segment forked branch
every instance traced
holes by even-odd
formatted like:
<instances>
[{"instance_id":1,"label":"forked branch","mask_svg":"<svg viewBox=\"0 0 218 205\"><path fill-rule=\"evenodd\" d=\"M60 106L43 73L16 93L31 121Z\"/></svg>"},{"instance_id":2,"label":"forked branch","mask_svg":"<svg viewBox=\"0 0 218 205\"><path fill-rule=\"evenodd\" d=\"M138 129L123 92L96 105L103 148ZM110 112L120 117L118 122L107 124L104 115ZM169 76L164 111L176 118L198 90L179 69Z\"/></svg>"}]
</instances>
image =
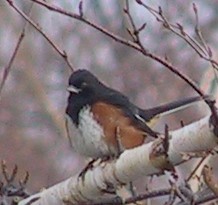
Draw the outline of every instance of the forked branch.
<instances>
[{"instance_id":1,"label":"forked branch","mask_svg":"<svg viewBox=\"0 0 218 205\"><path fill-rule=\"evenodd\" d=\"M128 40L121 37L98 25L86 18L85 17L83 12L82 12L82 8L80 3L80 13L78 14L71 12L54 5L52 5L44 1L40 0L30 0L50 10L55 12L69 17L80 21L94 28L107 36L120 43L136 50L143 54L143 55L152 59L158 62L163 65L172 72L183 80L193 88L198 94L204 98L205 94L193 80L186 75L180 71L180 69L173 65L167 60L157 55L150 51L142 45L141 41L140 43L139 33L145 26L139 27L142 29L137 29L134 23L128 8L128 1L126 1L126 7L124 11L127 15L129 18L132 25L133 32L130 32L132 36L133 40L133 41ZM205 101L210 107L210 99L206 98ZM157 11L151 8L152 14L156 12ZM137 1L138 3L140 2L141 5L146 5L141 2L143 1ZM179 31L181 32L181 26L177 26L177 28L180 28ZM158 13L162 14L162 10L157 12ZM167 20L166 22L168 24L169 24ZM182 38L181 34L180 35Z\"/></svg>"}]
</instances>

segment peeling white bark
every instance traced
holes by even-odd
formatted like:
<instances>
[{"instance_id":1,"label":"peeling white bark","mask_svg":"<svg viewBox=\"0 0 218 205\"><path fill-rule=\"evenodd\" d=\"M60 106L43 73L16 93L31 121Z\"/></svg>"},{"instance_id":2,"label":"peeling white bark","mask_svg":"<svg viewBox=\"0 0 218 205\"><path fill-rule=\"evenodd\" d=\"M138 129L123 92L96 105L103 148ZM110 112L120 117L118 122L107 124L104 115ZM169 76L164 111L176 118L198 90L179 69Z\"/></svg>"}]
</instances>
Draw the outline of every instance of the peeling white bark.
<instances>
[{"instance_id":1,"label":"peeling white bark","mask_svg":"<svg viewBox=\"0 0 218 205\"><path fill-rule=\"evenodd\" d=\"M209 116L198 121L184 127L184 128L171 132L172 136L172 138L170 141L170 145L169 152L168 152L170 160L173 164L177 164L176 162L180 163L181 161L181 153L197 152L206 151L210 150L215 147L218 141L218 140L215 135L214 137L213 130L212 132L213 127L209 125Z\"/></svg>"},{"instance_id":2,"label":"peeling white bark","mask_svg":"<svg viewBox=\"0 0 218 205\"><path fill-rule=\"evenodd\" d=\"M103 202L112 198L116 195L107 193L103 190L114 191L121 183L127 183L136 179L142 176L149 175L162 172L168 161L170 165L175 166L183 161L183 157L181 153L205 151L213 149L217 145L218 137L213 134L212 127L209 127L209 116L203 119L177 130L169 133L171 137L169 141L168 159L165 155L160 155L158 152L161 146L153 146L160 143L159 139L136 148L124 151L117 160L103 163L91 170L87 171L84 177L84 180L78 178L78 176L74 176L59 184L44 190L36 195L21 201L18 205L25 205L33 198L37 196L40 199L31 204L37 205L41 204L45 205L50 204L56 205L66 204L66 202L70 202L73 204L84 202Z\"/></svg>"}]
</instances>

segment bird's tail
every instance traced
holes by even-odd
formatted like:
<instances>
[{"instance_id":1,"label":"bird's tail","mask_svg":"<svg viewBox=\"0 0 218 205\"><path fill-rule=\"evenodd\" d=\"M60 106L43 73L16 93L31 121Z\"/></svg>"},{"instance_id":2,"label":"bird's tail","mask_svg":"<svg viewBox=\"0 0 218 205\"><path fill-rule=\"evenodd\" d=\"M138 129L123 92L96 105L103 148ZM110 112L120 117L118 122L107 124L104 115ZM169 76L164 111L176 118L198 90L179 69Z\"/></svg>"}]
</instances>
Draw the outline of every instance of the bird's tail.
<instances>
[{"instance_id":1,"label":"bird's tail","mask_svg":"<svg viewBox=\"0 0 218 205\"><path fill-rule=\"evenodd\" d=\"M198 97L193 97L180 100L175 101L170 103L165 104L152 108L144 110L142 111L144 112L140 113L140 116L145 119L149 126L150 123L150 127L154 127L152 126L154 123L154 119L158 119L159 117L173 113L178 111L182 109L184 109L190 106L199 101L203 100L204 99L200 96L196 96Z\"/></svg>"}]
</instances>

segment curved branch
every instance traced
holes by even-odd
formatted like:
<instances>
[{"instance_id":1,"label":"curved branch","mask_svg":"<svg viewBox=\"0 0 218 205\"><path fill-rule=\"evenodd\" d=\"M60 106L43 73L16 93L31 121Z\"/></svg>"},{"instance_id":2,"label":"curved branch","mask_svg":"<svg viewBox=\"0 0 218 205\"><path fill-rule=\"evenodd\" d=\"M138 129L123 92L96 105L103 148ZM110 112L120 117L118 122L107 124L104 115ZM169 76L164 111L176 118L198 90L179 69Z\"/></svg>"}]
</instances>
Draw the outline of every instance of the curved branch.
<instances>
[{"instance_id":1,"label":"curved branch","mask_svg":"<svg viewBox=\"0 0 218 205\"><path fill-rule=\"evenodd\" d=\"M30 18L16 6L12 0L6 0L15 11L21 16L31 25L45 38L54 49L65 61L71 70L72 71L74 70L73 66L69 60L66 52L61 50L50 38L42 29L41 27Z\"/></svg>"},{"instance_id":2,"label":"curved branch","mask_svg":"<svg viewBox=\"0 0 218 205\"><path fill-rule=\"evenodd\" d=\"M163 65L190 85L203 99L205 95L204 93L194 81L184 74L176 67L172 65L166 60L158 56L151 52L147 49L145 49L143 45L138 43L127 40L113 33L89 20L84 17L84 15L80 15L72 12L67 11L57 6L51 5L44 1L38 0L30 0L32 1L40 5L41 5L50 10L69 17L80 21L92 27L101 32L107 36L120 43L136 50L143 54L143 55L152 59L158 62Z\"/></svg>"},{"instance_id":3,"label":"curved branch","mask_svg":"<svg viewBox=\"0 0 218 205\"><path fill-rule=\"evenodd\" d=\"M19 205L25 205L35 197L40 197L38 201L34 203L35 205L42 204L54 204L52 205L68 203L76 204L87 203L97 203L101 202L101 204L112 200L116 200L116 189L120 186L143 176L163 173L166 170L170 170L185 160L183 156L184 153L191 153L211 150L218 144L218 136L215 135L209 124L209 116L199 121L186 126L178 130L169 133L169 147L165 149L165 139L158 139L154 141L135 148L124 151L117 159L110 161L103 162L86 172L83 178L79 178L75 176L27 199L20 202Z\"/></svg>"}]
</instances>

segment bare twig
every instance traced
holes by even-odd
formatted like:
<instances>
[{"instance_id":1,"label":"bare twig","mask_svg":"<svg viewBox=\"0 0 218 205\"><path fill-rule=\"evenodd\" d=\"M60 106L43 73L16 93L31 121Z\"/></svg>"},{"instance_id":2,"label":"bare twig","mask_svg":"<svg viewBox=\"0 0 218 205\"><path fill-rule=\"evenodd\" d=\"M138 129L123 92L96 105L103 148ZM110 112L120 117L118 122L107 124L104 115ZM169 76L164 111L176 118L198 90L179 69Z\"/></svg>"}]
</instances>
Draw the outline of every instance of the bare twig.
<instances>
[{"instance_id":1,"label":"bare twig","mask_svg":"<svg viewBox=\"0 0 218 205\"><path fill-rule=\"evenodd\" d=\"M141 1L135 1L142 6L147 10L155 17L158 22L162 23L163 27L169 30L173 33L180 37L182 39L189 45L193 48L193 49L200 57L209 62L210 62L213 67L213 68L218 69L218 62L213 59L212 58L212 51L208 45L206 43L201 33L201 31L199 25L198 10L196 4L193 3L193 9L195 16L196 21L195 24L195 32L200 42L197 41L186 32L183 26L179 23L174 24L168 21L168 20L164 14L161 7L158 7L158 9L155 9L147 5Z\"/></svg>"},{"instance_id":2,"label":"bare twig","mask_svg":"<svg viewBox=\"0 0 218 205\"><path fill-rule=\"evenodd\" d=\"M80 21L92 27L113 39L114 40L122 44L132 48L140 52L145 56L150 58L163 65L176 75L183 80L199 94L203 98L205 102L209 107L217 123L218 123L218 118L213 101L207 97L206 99L205 94L193 80L183 73L176 67L170 64L168 60L157 55L151 52L146 48L143 45L140 40L139 33L142 30L136 27L129 11L128 4L128 0L126 2L126 7L124 10L130 20L133 30L133 34L130 30L129 32L133 39L133 41L130 41L123 38L94 23L89 20L82 15L70 12L63 9L57 6L51 5L44 1L40 0L30 0L36 3L41 5L50 10L69 17ZM195 48L196 52L200 50L205 51L205 49L201 47L199 43L192 38L191 38L186 32L184 36L184 29L179 25L171 25L166 19L163 14L161 6L157 12L155 9L148 7L140 1L137 1L147 9L154 15L159 15L158 21L162 21L165 26L177 34L189 44L192 45L192 40L198 48ZM210 62L217 63L214 61L209 59L204 56L203 58L208 60ZM80 11L82 7L80 5ZM173 29L177 27L177 30ZM186 37L187 34L187 39Z\"/></svg>"},{"instance_id":3,"label":"bare twig","mask_svg":"<svg viewBox=\"0 0 218 205\"><path fill-rule=\"evenodd\" d=\"M69 17L80 21L94 28L99 31L108 36L114 40L122 44L132 48L138 51L143 54L143 55L152 59L158 62L166 67L171 71L182 79L192 87L197 93L203 97L204 97L204 93L197 85L194 81L180 71L177 67L173 66L166 60L165 59L158 56L144 48L143 46L138 44L138 43L127 40L113 33L102 27L79 15L65 10L57 6L51 5L44 1L38 0L30 0L36 3L41 5L50 10Z\"/></svg>"},{"instance_id":4,"label":"bare twig","mask_svg":"<svg viewBox=\"0 0 218 205\"><path fill-rule=\"evenodd\" d=\"M118 150L118 155L120 155L124 150L124 148L122 144L122 138L120 132L120 128L118 125L115 129L116 142Z\"/></svg>"},{"instance_id":5,"label":"bare twig","mask_svg":"<svg viewBox=\"0 0 218 205\"><path fill-rule=\"evenodd\" d=\"M175 187L177 186L175 184L171 184L171 193L170 194L167 202L165 202L165 205L171 205L175 202L177 193L175 192L177 192Z\"/></svg>"},{"instance_id":6,"label":"bare twig","mask_svg":"<svg viewBox=\"0 0 218 205\"><path fill-rule=\"evenodd\" d=\"M204 48L207 50L207 48L205 40L204 40L200 29L199 22L198 11L197 7L195 3L193 3L193 10L195 15L196 23L195 28L195 32L199 38L199 39L201 42Z\"/></svg>"},{"instance_id":7,"label":"bare twig","mask_svg":"<svg viewBox=\"0 0 218 205\"><path fill-rule=\"evenodd\" d=\"M5 68L3 72L3 75L2 80L0 84L0 95L4 86L9 73L15 58L17 54L19 48L23 39L25 34L25 30L23 29L21 34L19 38L14 51L11 58L10 59L9 63L8 64Z\"/></svg>"},{"instance_id":8,"label":"bare twig","mask_svg":"<svg viewBox=\"0 0 218 205\"><path fill-rule=\"evenodd\" d=\"M104 203L104 205L113 205L111 204L115 205L124 204L129 204L144 200L146 199L158 197L165 196L169 195L171 192L171 188L169 188L167 189L158 190L152 191L148 191L144 194L142 194L132 197L129 198L124 201L120 201L122 200L120 198L116 198L112 201L107 203ZM99 204L94 204L97 205L101 205Z\"/></svg>"},{"instance_id":9,"label":"bare twig","mask_svg":"<svg viewBox=\"0 0 218 205\"><path fill-rule=\"evenodd\" d=\"M23 180L19 180L18 184L16 181L16 180L18 172L18 168L16 164L14 167L11 173L9 173L5 161L2 161L1 164L1 170L3 177L1 178L3 178L0 182L0 196L11 197L19 196L24 198L29 196L29 195L25 189L26 189L26 185L28 181L29 177L29 173L27 172L26 172Z\"/></svg>"},{"instance_id":10,"label":"bare twig","mask_svg":"<svg viewBox=\"0 0 218 205\"><path fill-rule=\"evenodd\" d=\"M163 196L169 195L171 192L171 188L167 189L166 189L155 191L150 191L149 193L149 191L144 194L139 195L135 197L130 198L125 201L124 204L127 204L143 200L150 198L158 197Z\"/></svg>"},{"instance_id":11,"label":"bare twig","mask_svg":"<svg viewBox=\"0 0 218 205\"><path fill-rule=\"evenodd\" d=\"M25 33L26 28L28 24L29 23L25 22L24 26L18 39L18 41L16 45L15 49L10 60L8 64L5 68L3 72L3 76L2 80L0 84L0 96L1 94L1 93L7 78L10 71L13 63L14 61L20 46L23 39L24 39ZM32 8L33 7L33 3L32 3L28 12L28 16L32 15L31 14Z\"/></svg>"},{"instance_id":12,"label":"bare twig","mask_svg":"<svg viewBox=\"0 0 218 205\"><path fill-rule=\"evenodd\" d=\"M208 46L204 38L203 38L201 30L199 24L198 10L196 5L195 3L191 4L193 5L193 10L195 15L196 23L195 28L195 32L202 46L205 51L206 54L205 57L201 57L204 59L210 62L213 68L217 70L218 70L218 63L212 59L213 55L211 48ZM215 73L216 75L216 72Z\"/></svg>"},{"instance_id":13,"label":"bare twig","mask_svg":"<svg viewBox=\"0 0 218 205\"><path fill-rule=\"evenodd\" d=\"M128 46L137 50L140 51L140 47L135 43L131 41L125 39L119 36L114 34L115 33L110 32L106 29L98 25L93 22L90 21L83 16L83 17L75 13L67 11L57 6L51 5L44 1L38 0L29 0L41 5L50 10L69 17L80 21L92 27L110 37L114 40L118 42Z\"/></svg>"},{"instance_id":14,"label":"bare twig","mask_svg":"<svg viewBox=\"0 0 218 205\"><path fill-rule=\"evenodd\" d=\"M195 200L195 196L189 185L185 182L185 184L179 186L180 191L185 198L188 200L185 200L191 202L191 205Z\"/></svg>"},{"instance_id":15,"label":"bare twig","mask_svg":"<svg viewBox=\"0 0 218 205\"><path fill-rule=\"evenodd\" d=\"M58 47L51 39L43 30L41 27L30 18L16 6L12 0L6 0L15 11L19 14L31 25L40 33L58 53L65 61L69 67L72 71L74 70L73 66L69 60L67 55L65 51L61 51L60 47L59 49Z\"/></svg>"},{"instance_id":16,"label":"bare twig","mask_svg":"<svg viewBox=\"0 0 218 205\"><path fill-rule=\"evenodd\" d=\"M135 43L141 46L142 45L139 35L141 31L145 29L146 25L146 23L142 24L138 29L133 19L131 14L130 13L129 2L128 0L124 1L126 2L125 4L125 8L123 9L129 20L129 21L132 28L132 32L128 27L127 30L128 32L132 38Z\"/></svg>"},{"instance_id":17,"label":"bare twig","mask_svg":"<svg viewBox=\"0 0 218 205\"><path fill-rule=\"evenodd\" d=\"M202 158L197 164L190 174L186 180L187 183L195 174L198 169L204 161L208 156L204 156L206 157L202 157Z\"/></svg>"},{"instance_id":18,"label":"bare twig","mask_svg":"<svg viewBox=\"0 0 218 205\"><path fill-rule=\"evenodd\" d=\"M83 10L83 1L81 0L79 3L79 13L81 17L83 17L83 13L84 15Z\"/></svg>"},{"instance_id":19,"label":"bare twig","mask_svg":"<svg viewBox=\"0 0 218 205\"><path fill-rule=\"evenodd\" d=\"M194 193L193 194L190 190L186 190L189 188L184 188L184 185L182 185L178 187L176 189L172 190L172 188L173 187L164 189L149 191L147 190L144 194L140 194L136 196L132 197L129 198L124 201L120 201L122 200L118 197L113 199L113 200L103 204L106 205L112 205L127 204L136 203L143 200L155 198L165 196L170 196L170 194L177 192L178 195L178 191L182 196L183 200L176 204L180 205L201 204L208 201L213 200L217 197L213 194L205 195L204 193L203 196L200 192ZM92 204L95 205L101 205L99 204ZM184 192L189 192L188 194ZM197 197L200 195L202 197Z\"/></svg>"},{"instance_id":20,"label":"bare twig","mask_svg":"<svg viewBox=\"0 0 218 205\"><path fill-rule=\"evenodd\" d=\"M11 69L13 63L15 59L17 54L22 41L24 39L25 33L25 25L24 28L23 28L21 33L19 37L16 45L15 50L14 50L12 55L7 66L4 68L3 75L0 85L0 96L1 94L1 93L5 84L7 78Z\"/></svg>"},{"instance_id":21,"label":"bare twig","mask_svg":"<svg viewBox=\"0 0 218 205\"><path fill-rule=\"evenodd\" d=\"M19 183L20 186L23 187L27 184L28 181L30 176L29 173L30 172L26 172L24 178L25 179L20 180Z\"/></svg>"}]
</instances>

